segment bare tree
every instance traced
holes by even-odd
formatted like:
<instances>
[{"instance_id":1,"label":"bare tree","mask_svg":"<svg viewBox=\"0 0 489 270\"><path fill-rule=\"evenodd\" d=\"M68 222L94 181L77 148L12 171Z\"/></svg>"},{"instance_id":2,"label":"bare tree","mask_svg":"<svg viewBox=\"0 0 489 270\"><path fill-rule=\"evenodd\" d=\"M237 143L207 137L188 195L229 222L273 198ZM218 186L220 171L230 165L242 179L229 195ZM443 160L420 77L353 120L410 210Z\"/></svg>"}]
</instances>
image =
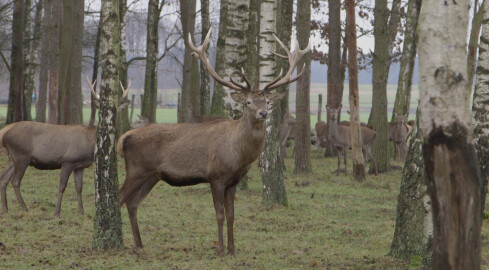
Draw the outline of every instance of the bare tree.
<instances>
[{"instance_id":1,"label":"bare tree","mask_svg":"<svg viewBox=\"0 0 489 270\"><path fill-rule=\"evenodd\" d=\"M10 123L24 120L23 101L23 89L24 43L24 0L14 0L12 26L12 41L11 62L10 67L11 67L8 105L7 114L7 123Z\"/></svg>"},{"instance_id":2,"label":"bare tree","mask_svg":"<svg viewBox=\"0 0 489 270\"><path fill-rule=\"evenodd\" d=\"M297 82L296 101L296 120L295 149L295 161L294 172L295 174L312 172L310 156L311 149L310 132L310 96L311 54L306 54L299 65L298 72L304 72ZM311 0L298 0L296 23L297 25L297 35L300 47L308 47L310 35L311 21Z\"/></svg>"},{"instance_id":3,"label":"bare tree","mask_svg":"<svg viewBox=\"0 0 489 270\"><path fill-rule=\"evenodd\" d=\"M470 110L465 98L467 94L467 53L466 49L468 32L468 13L469 0L453 2L446 2L442 5L435 1L424 1L421 11L418 29L419 41L418 48L420 63L419 69L424 78L420 82L420 112L419 125L423 138L423 152L428 190L431 199L433 211L433 269L481 269L481 182L477 156L473 143Z\"/></svg>"}]
</instances>

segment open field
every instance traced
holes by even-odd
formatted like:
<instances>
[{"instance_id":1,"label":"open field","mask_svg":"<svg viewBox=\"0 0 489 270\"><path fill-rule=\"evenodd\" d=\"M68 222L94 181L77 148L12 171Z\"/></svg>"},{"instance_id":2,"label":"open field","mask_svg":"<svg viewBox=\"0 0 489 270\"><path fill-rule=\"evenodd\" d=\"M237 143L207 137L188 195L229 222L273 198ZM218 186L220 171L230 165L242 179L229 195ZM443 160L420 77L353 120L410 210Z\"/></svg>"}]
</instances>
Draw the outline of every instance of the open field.
<instances>
[{"instance_id":1,"label":"open field","mask_svg":"<svg viewBox=\"0 0 489 270\"><path fill-rule=\"evenodd\" d=\"M326 88L327 90L327 84L311 84L311 127L314 127L317 121L318 103L318 94L323 94L322 118L324 121L326 112L325 106L327 97ZM372 92L371 85L359 85L360 109L360 121L367 122L371 110ZM177 112L176 107L170 108L165 108L159 107L157 110L157 115L156 119L158 123L177 123ZM177 104L178 89L167 89L163 90L159 89L158 100L163 104ZM390 119L397 89L397 85L388 85L387 89L388 105L388 119ZM414 84L412 93L410 111L410 119L414 119L418 100L418 86ZM343 100L343 110L342 119L349 119L349 116L346 112L349 106L348 95L348 85L345 85ZM296 91L295 93L295 87L291 89L289 97L289 107L292 113L295 114ZM90 107L85 106L83 110L83 120L88 123L90 116ZM0 105L0 120L6 117L7 105ZM142 91L135 89L130 92L129 96L136 95L136 104L139 104L138 98ZM133 121L137 121L137 116L140 112L138 105L134 109ZM32 111L32 115L35 119L35 109L33 106Z\"/></svg>"},{"instance_id":2,"label":"open field","mask_svg":"<svg viewBox=\"0 0 489 270\"><path fill-rule=\"evenodd\" d=\"M209 186L205 184L189 187L175 188L161 181L143 202L139 210L139 223L145 248L141 251L134 248L126 209L122 208L123 228L125 249L102 253L91 249L94 211L94 192L93 167L84 171L84 194L85 216L77 214L76 191L71 177L64 197L60 219L53 216L58 191L59 171L40 171L29 167L22 182L22 191L30 212L22 213L10 185L6 191L11 212L0 216L0 240L6 247L5 251L0 249L0 269L299 269L303 268L332 269L415 269L416 262L410 266L405 262L387 256L393 235L396 215L396 207L401 175L400 171L393 171L377 176L369 176L366 182L358 183L345 176L336 177L333 172L336 168L336 158L323 159L320 154L313 151L313 174L305 176L296 176L292 174L294 160L287 157L286 186L289 206L266 209L261 204L261 176L255 164L250 172L250 191L237 191L235 204L236 210L235 224L236 256L216 257L217 226ZM482 247L483 269L489 269L489 221L484 219L482 231ZM4 170L8 164L5 152L0 152L0 169ZM119 181L121 185L124 178L124 164L119 162Z\"/></svg>"}]
</instances>

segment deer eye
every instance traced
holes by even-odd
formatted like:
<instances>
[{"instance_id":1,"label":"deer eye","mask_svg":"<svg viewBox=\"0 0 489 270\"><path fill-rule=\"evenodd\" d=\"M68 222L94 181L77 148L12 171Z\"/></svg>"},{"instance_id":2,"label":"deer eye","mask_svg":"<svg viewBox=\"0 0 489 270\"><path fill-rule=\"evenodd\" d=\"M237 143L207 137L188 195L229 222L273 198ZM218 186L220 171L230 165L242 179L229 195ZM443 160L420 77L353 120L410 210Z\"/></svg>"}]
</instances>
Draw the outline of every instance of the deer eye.
<instances>
[{"instance_id":1,"label":"deer eye","mask_svg":"<svg viewBox=\"0 0 489 270\"><path fill-rule=\"evenodd\" d=\"M265 102L268 104L270 104L270 101Z\"/></svg>"},{"instance_id":2,"label":"deer eye","mask_svg":"<svg viewBox=\"0 0 489 270\"><path fill-rule=\"evenodd\" d=\"M251 101L247 101L247 104L250 105L251 105L252 102Z\"/></svg>"}]
</instances>

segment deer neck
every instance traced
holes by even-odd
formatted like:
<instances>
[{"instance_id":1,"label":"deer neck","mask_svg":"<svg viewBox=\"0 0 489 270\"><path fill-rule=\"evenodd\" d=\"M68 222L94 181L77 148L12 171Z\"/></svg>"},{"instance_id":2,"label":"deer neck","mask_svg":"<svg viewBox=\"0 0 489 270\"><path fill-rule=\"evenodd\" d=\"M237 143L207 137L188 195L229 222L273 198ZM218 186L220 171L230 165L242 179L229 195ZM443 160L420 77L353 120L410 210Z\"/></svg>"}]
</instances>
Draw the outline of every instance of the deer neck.
<instances>
[{"instance_id":1,"label":"deer neck","mask_svg":"<svg viewBox=\"0 0 489 270\"><path fill-rule=\"evenodd\" d=\"M329 139L333 141L338 141L336 140L340 139L339 125L337 121L338 120L330 120L330 128L328 133Z\"/></svg>"},{"instance_id":2,"label":"deer neck","mask_svg":"<svg viewBox=\"0 0 489 270\"><path fill-rule=\"evenodd\" d=\"M234 137L236 139L235 144L236 150L242 153L242 158L244 163L250 163L254 161L260 154L262 152L265 140L266 121L261 121L257 120L255 116L251 114L245 109L241 118L237 120L237 124L236 133Z\"/></svg>"}]
</instances>

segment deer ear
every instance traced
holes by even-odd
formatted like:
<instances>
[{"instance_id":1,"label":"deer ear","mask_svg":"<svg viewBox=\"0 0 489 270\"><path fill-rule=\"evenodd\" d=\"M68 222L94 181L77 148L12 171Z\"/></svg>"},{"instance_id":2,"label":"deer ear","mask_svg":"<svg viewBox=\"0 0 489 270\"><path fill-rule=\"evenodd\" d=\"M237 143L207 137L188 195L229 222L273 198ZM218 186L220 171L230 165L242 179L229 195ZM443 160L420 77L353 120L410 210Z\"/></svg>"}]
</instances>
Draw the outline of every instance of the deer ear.
<instances>
[{"instance_id":1,"label":"deer ear","mask_svg":"<svg viewBox=\"0 0 489 270\"><path fill-rule=\"evenodd\" d=\"M281 92L280 93L276 93L268 94L267 96L267 100L268 98L271 102L275 102L280 100L285 96L286 92Z\"/></svg>"},{"instance_id":2,"label":"deer ear","mask_svg":"<svg viewBox=\"0 0 489 270\"><path fill-rule=\"evenodd\" d=\"M243 93L237 92L233 92L230 94L232 99L238 103L245 104L247 99L247 98Z\"/></svg>"}]
</instances>

